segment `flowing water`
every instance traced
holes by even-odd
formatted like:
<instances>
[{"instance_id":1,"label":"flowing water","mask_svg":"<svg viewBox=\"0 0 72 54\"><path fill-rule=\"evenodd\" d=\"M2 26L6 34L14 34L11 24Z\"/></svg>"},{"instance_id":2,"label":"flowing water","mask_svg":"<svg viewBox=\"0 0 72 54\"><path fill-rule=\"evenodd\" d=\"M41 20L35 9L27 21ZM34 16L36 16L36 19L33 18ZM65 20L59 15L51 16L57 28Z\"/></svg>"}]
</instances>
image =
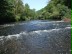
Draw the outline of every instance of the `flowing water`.
<instances>
[{"instance_id":1,"label":"flowing water","mask_svg":"<svg viewBox=\"0 0 72 54\"><path fill-rule=\"evenodd\" d=\"M71 23L67 22L59 21L46 21L36 20L38 21L33 21L23 22L10 24L0 25L0 54L71 54Z\"/></svg>"}]
</instances>

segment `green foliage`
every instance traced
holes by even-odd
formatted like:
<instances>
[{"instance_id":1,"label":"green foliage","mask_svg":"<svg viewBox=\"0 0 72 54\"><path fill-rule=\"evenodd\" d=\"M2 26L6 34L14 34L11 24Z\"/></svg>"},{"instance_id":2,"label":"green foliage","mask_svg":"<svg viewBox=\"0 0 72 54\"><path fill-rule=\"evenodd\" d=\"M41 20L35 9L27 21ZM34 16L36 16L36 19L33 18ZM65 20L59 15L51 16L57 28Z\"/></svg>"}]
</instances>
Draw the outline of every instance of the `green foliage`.
<instances>
[{"instance_id":1,"label":"green foliage","mask_svg":"<svg viewBox=\"0 0 72 54\"><path fill-rule=\"evenodd\" d=\"M40 10L39 11L35 11L35 9L30 9L29 5L27 4L23 5L23 4L22 0L0 0L0 24L3 23L13 22L18 21L22 21L35 20L39 19L40 20L46 20L50 19L55 20L60 20L66 18L71 18L71 0L50 0L50 2L46 5L48 6L46 6Z\"/></svg>"},{"instance_id":2,"label":"green foliage","mask_svg":"<svg viewBox=\"0 0 72 54\"><path fill-rule=\"evenodd\" d=\"M13 10L13 12L15 16L16 21L19 21L20 19L20 17L24 10L24 8L23 4L21 0L13 0L12 2L14 7Z\"/></svg>"},{"instance_id":3,"label":"green foliage","mask_svg":"<svg viewBox=\"0 0 72 54\"><path fill-rule=\"evenodd\" d=\"M13 13L12 12L12 7L13 9L12 3L8 3L10 2L6 0L0 0L0 23L4 22L2 23L6 22L15 21L14 17L15 19L15 17Z\"/></svg>"},{"instance_id":4,"label":"green foliage","mask_svg":"<svg viewBox=\"0 0 72 54\"><path fill-rule=\"evenodd\" d=\"M35 19L36 18L36 14L35 9L30 9L28 4L25 4L24 8L24 12L22 14L20 19L21 21L25 21L26 19L26 21Z\"/></svg>"},{"instance_id":5,"label":"green foliage","mask_svg":"<svg viewBox=\"0 0 72 54\"><path fill-rule=\"evenodd\" d=\"M68 6L68 8L71 8L71 0L66 0L64 1L66 6Z\"/></svg>"},{"instance_id":6,"label":"green foliage","mask_svg":"<svg viewBox=\"0 0 72 54\"><path fill-rule=\"evenodd\" d=\"M1 23L5 23L12 22L19 21L21 13L23 12L23 8L24 8L23 4L21 0L0 0L0 25Z\"/></svg>"},{"instance_id":7,"label":"green foliage","mask_svg":"<svg viewBox=\"0 0 72 54\"><path fill-rule=\"evenodd\" d=\"M71 18L71 8L70 10L71 6L70 4L71 4L70 0L69 1L67 0L51 0L47 5L47 6L37 12L41 14L38 15L39 20L40 19L48 20L47 19L60 20L66 18Z\"/></svg>"},{"instance_id":8,"label":"green foliage","mask_svg":"<svg viewBox=\"0 0 72 54\"><path fill-rule=\"evenodd\" d=\"M67 18L71 19L71 10L67 9L67 13L65 13L65 16L64 14L63 18Z\"/></svg>"}]
</instances>

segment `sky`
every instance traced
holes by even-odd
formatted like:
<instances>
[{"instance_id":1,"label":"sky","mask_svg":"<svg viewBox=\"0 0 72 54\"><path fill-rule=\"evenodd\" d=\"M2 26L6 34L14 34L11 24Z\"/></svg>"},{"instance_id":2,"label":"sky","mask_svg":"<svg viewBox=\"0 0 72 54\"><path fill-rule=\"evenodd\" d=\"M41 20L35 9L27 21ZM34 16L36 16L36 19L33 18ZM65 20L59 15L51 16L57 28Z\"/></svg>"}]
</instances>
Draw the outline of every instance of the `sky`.
<instances>
[{"instance_id":1,"label":"sky","mask_svg":"<svg viewBox=\"0 0 72 54\"><path fill-rule=\"evenodd\" d=\"M46 6L49 1L50 0L23 0L23 3L26 4L27 2L30 7L30 9L36 9L36 11L41 9Z\"/></svg>"}]
</instances>

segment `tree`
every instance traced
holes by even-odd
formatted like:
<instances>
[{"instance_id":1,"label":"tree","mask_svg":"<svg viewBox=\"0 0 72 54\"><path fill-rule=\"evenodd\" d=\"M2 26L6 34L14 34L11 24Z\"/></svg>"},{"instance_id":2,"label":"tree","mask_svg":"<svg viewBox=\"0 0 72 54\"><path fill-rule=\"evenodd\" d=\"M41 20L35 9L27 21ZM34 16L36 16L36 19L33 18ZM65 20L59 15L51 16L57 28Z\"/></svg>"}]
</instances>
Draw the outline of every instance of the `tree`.
<instances>
[{"instance_id":1,"label":"tree","mask_svg":"<svg viewBox=\"0 0 72 54\"><path fill-rule=\"evenodd\" d=\"M23 2L20 0L12 0L14 7L13 11L16 19L18 22L20 18L22 13L23 13L24 9Z\"/></svg>"},{"instance_id":2,"label":"tree","mask_svg":"<svg viewBox=\"0 0 72 54\"><path fill-rule=\"evenodd\" d=\"M13 8L12 3L7 0L0 0L0 24L3 23L13 21L15 21L14 14L13 15L12 10Z\"/></svg>"},{"instance_id":3,"label":"tree","mask_svg":"<svg viewBox=\"0 0 72 54\"><path fill-rule=\"evenodd\" d=\"M24 9L24 8L23 4L21 0L0 0L0 25L1 23L5 23L12 22L19 21L20 18L22 13L23 13Z\"/></svg>"},{"instance_id":4,"label":"tree","mask_svg":"<svg viewBox=\"0 0 72 54\"><path fill-rule=\"evenodd\" d=\"M50 19L54 19L52 20L56 19L54 20L60 20L64 18L71 18L71 2L70 1L72 0L52 0L46 5L48 6L46 6L37 12L40 14L38 15L39 19L47 19L45 20Z\"/></svg>"},{"instance_id":5,"label":"tree","mask_svg":"<svg viewBox=\"0 0 72 54\"><path fill-rule=\"evenodd\" d=\"M21 16L20 20L23 20L21 21L26 20L34 20L36 18L36 14L35 9L30 9L29 5L27 4L25 4L24 9L24 11L22 15Z\"/></svg>"}]
</instances>

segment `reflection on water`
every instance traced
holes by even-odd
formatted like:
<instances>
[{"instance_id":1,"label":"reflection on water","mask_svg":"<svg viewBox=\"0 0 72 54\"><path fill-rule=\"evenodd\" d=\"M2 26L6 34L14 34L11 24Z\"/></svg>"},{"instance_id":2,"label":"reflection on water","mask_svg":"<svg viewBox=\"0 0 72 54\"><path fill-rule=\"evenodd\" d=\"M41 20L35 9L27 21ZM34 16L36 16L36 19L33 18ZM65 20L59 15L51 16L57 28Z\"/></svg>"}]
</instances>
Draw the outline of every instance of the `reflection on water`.
<instances>
[{"instance_id":1,"label":"reflection on water","mask_svg":"<svg viewBox=\"0 0 72 54\"><path fill-rule=\"evenodd\" d=\"M55 22L53 21L49 22L45 21L47 22L43 21L30 21L32 22L24 23L16 24L13 26L2 27L4 28L1 27L0 30L0 54L71 54L71 29L70 25L71 27L70 23L62 22ZM6 33L3 33L4 32Z\"/></svg>"}]
</instances>

